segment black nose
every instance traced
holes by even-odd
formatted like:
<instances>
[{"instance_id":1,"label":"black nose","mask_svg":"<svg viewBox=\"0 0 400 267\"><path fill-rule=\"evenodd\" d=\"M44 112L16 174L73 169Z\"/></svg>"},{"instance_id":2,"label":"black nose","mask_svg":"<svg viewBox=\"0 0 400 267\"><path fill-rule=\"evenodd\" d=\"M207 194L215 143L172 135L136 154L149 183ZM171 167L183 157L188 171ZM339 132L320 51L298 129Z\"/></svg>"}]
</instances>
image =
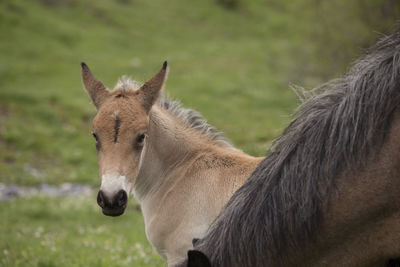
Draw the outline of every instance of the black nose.
<instances>
[{"instance_id":1,"label":"black nose","mask_svg":"<svg viewBox=\"0 0 400 267\"><path fill-rule=\"evenodd\" d=\"M115 205L117 205L119 207L125 207L127 203L128 197L127 198L127 194L124 190L120 190L114 198Z\"/></svg>"},{"instance_id":2,"label":"black nose","mask_svg":"<svg viewBox=\"0 0 400 267\"><path fill-rule=\"evenodd\" d=\"M100 207L103 208L105 207L105 197L103 191L100 190L98 193L97 198L97 202Z\"/></svg>"},{"instance_id":3,"label":"black nose","mask_svg":"<svg viewBox=\"0 0 400 267\"><path fill-rule=\"evenodd\" d=\"M97 202L100 207L104 209L116 209L125 208L127 203L128 199L127 193L123 190L118 191L118 192L112 199L108 199L102 190L101 189L98 193L97 198Z\"/></svg>"}]
</instances>

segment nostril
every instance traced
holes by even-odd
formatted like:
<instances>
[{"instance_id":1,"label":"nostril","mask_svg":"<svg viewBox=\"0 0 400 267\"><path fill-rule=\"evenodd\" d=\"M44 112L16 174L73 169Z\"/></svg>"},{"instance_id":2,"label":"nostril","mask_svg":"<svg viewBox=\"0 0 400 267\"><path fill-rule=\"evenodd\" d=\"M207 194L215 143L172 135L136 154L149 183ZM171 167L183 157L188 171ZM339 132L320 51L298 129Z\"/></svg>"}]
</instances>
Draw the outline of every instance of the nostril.
<instances>
[{"instance_id":1,"label":"nostril","mask_svg":"<svg viewBox=\"0 0 400 267\"><path fill-rule=\"evenodd\" d=\"M97 201L98 205L102 208L104 208L104 195L102 191L100 190L98 193L97 197Z\"/></svg>"},{"instance_id":2,"label":"nostril","mask_svg":"<svg viewBox=\"0 0 400 267\"><path fill-rule=\"evenodd\" d=\"M118 206L120 207L124 207L122 206L126 205L128 199L127 194L124 190L120 190L117 195L117 198L116 198Z\"/></svg>"}]
</instances>

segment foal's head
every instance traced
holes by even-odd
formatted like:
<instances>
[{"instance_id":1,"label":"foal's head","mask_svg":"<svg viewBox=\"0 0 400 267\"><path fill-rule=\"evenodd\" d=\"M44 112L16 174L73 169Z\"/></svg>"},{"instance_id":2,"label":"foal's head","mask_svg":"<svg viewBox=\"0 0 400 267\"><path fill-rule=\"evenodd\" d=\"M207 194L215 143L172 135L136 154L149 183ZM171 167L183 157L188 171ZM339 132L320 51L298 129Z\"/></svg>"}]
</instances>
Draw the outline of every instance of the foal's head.
<instances>
[{"instance_id":1,"label":"foal's head","mask_svg":"<svg viewBox=\"0 0 400 267\"><path fill-rule=\"evenodd\" d=\"M164 62L162 69L139 89L137 90L122 88L116 88L110 92L92 73L86 64L82 62L82 77L84 86L93 103L97 109L97 113L93 121L93 135L95 139L98 154L99 170L101 178L101 186L97 197L97 201L102 210L105 215L116 216L123 214L127 204L128 196L131 191L138 173L143 148L145 144L146 134L149 123L149 119L148 115L152 106L156 101L159 96L166 77L167 67L167 63Z\"/></svg>"}]
</instances>

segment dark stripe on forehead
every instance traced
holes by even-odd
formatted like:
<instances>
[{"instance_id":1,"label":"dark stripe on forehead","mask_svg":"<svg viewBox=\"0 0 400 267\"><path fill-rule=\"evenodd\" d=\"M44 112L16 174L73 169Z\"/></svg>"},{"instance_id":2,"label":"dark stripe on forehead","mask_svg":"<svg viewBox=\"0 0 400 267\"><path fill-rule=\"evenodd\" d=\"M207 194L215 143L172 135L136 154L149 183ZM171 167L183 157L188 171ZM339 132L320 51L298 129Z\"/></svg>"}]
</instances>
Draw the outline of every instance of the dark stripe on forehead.
<instances>
[{"instance_id":1,"label":"dark stripe on forehead","mask_svg":"<svg viewBox=\"0 0 400 267\"><path fill-rule=\"evenodd\" d=\"M114 138L114 143L118 142L117 141L120 127L121 121L117 116L116 118L114 128L115 132L114 135L115 133Z\"/></svg>"}]
</instances>

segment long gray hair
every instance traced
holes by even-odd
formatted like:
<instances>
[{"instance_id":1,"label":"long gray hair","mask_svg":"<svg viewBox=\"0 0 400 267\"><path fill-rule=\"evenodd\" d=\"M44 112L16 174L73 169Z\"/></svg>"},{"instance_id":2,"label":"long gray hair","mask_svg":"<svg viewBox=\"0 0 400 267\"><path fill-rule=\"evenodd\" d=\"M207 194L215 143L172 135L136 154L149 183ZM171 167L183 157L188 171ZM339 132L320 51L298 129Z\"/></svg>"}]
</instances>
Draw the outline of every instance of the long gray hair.
<instances>
[{"instance_id":1,"label":"long gray hair","mask_svg":"<svg viewBox=\"0 0 400 267\"><path fill-rule=\"evenodd\" d=\"M246 183L233 195L223 211L210 228L206 236L197 242L195 249L204 252L209 258L213 266L275 266L284 265L287 251L298 249L312 238L318 230L322 219L322 210L329 207L327 201L335 186L338 175L362 167L373 158L382 145L388 132L393 113L400 103L400 30L393 34L383 38L369 50L366 56L357 62L344 77L322 85L299 108L294 119L275 142L269 154L257 168Z\"/></svg>"}]
</instances>

